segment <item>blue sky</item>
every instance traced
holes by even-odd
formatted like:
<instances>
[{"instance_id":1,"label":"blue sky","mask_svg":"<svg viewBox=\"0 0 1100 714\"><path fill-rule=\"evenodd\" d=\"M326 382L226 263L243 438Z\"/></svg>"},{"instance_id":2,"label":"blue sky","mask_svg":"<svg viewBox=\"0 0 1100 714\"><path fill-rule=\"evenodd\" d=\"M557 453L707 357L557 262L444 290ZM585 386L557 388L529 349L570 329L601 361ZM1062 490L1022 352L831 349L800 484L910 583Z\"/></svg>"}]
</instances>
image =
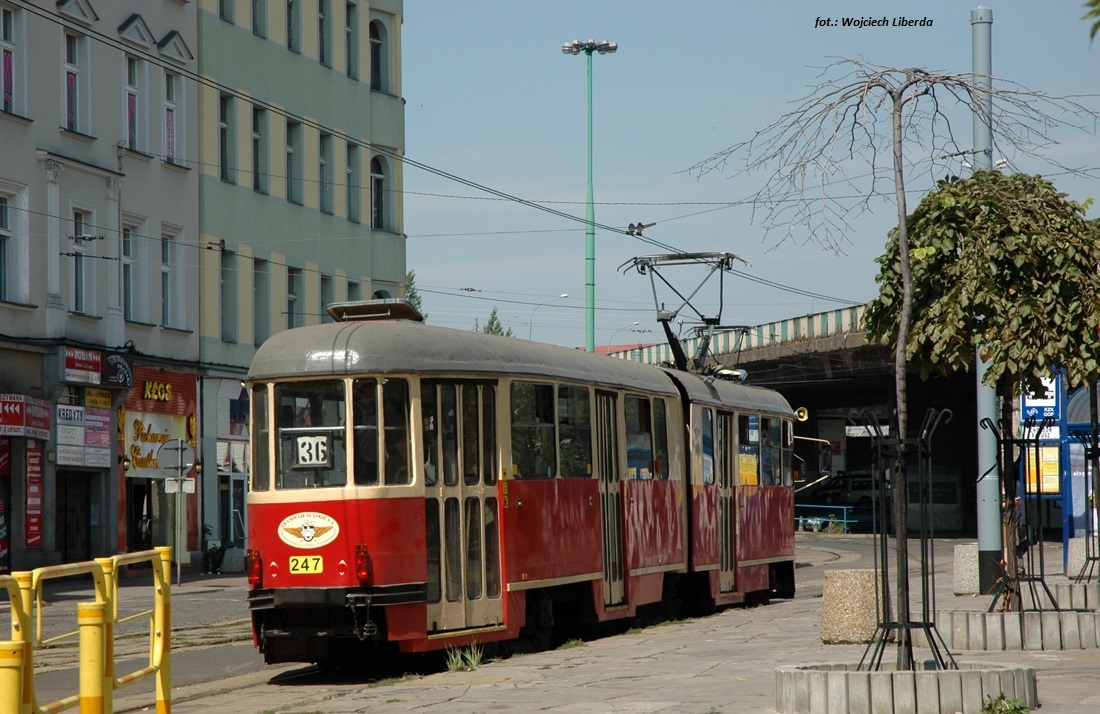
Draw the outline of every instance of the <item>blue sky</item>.
<instances>
[{"instance_id":1,"label":"blue sky","mask_svg":"<svg viewBox=\"0 0 1100 714\"><path fill-rule=\"evenodd\" d=\"M733 277L726 280L722 314L724 324L755 324L867 301L875 295L875 263L897 212L892 202L876 202L873 213L852 222L841 253L824 250L806 228L797 226L790 240L766 232L749 207L722 205L745 200L762 186L763 174L711 173L700 177L687 169L714 153L751 137L809 93L824 66L839 57L862 57L877 64L958 72L971 71L971 10L980 4L943 0L789 1L785 2L605 0L539 2L506 0L405 0L403 34L403 94L406 100L407 157L460 177L584 219L586 187L586 75L584 55L563 55L561 44L578 38L617 41L618 53L594 57L594 180L597 223L622 227L635 222L656 223L645 235L688 252L733 252L751 263L739 271L840 301L791 293ZM408 267L414 271L429 323L471 329L497 307L500 320L520 337L571 346L584 345L584 224L492 196L411 166L406 168L404 208ZM1080 1L1007 0L982 4L993 9L993 75L1054 95L1100 93L1100 41L1091 47ZM618 267L633 257L667 252L623 235L596 230L596 345L660 341L649 278ZM1051 150L1063 163L1100 167L1100 137L1061 129ZM932 27L814 28L817 17L928 17ZM957 158L909 173L909 210L946 172L967 173ZM1053 175L1057 169L1020 158L1020 169L1051 176L1057 187L1079 201L1100 194L1095 181ZM664 272L680 290L691 292L703 277L699 267ZM711 281L700 291L698 302L709 313L717 312L717 282ZM960 145L971 145L971 119L959 113L955 129Z\"/></svg>"}]
</instances>

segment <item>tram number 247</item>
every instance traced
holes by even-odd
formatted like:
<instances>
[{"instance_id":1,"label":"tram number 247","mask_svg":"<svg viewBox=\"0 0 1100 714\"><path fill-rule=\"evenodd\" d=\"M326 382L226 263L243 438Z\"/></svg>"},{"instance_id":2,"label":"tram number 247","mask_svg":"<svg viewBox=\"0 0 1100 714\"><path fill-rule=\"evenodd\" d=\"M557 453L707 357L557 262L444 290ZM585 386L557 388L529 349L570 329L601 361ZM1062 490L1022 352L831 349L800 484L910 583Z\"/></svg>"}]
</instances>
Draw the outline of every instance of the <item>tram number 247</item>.
<instances>
[{"instance_id":1,"label":"tram number 247","mask_svg":"<svg viewBox=\"0 0 1100 714\"><path fill-rule=\"evenodd\" d=\"M289 560L289 569L291 573L302 574L318 574L323 572L323 558L320 556L291 556Z\"/></svg>"}]
</instances>

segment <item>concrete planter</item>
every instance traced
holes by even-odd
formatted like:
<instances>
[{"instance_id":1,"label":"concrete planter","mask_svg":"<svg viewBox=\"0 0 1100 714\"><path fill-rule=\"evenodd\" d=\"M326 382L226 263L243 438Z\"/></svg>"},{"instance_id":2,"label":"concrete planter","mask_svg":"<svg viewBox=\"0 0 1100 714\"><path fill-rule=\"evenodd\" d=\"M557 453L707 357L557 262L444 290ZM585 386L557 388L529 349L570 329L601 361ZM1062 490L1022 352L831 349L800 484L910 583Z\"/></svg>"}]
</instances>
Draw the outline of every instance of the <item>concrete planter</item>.
<instances>
[{"instance_id":1,"label":"concrete planter","mask_svg":"<svg viewBox=\"0 0 1100 714\"><path fill-rule=\"evenodd\" d=\"M898 671L885 666L877 671L861 671L850 663L787 666L776 668L776 711L782 714L831 714L855 712L874 712L878 714L967 714L979 712L988 697L997 698L1003 693L1007 699L1019 699L1031 710L1039 705L1034 667L959 662L959 669L949 670L934 669L934 661L926 660L914 671Z\"/></svg>"}]
</instances>

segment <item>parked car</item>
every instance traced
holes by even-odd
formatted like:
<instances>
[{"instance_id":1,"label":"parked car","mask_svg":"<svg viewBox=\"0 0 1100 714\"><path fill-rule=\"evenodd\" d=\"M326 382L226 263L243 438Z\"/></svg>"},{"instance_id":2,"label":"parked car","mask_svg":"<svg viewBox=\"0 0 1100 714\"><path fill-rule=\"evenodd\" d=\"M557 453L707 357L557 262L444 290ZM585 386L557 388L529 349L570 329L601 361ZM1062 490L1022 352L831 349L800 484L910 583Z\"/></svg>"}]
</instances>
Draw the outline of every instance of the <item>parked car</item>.
<instances>
[{"instance_id":1,"label":"parked car","mask_svg":"<svg viewBox=\"0 0 1100 714\"><path fill-rule=\"evenodd\" d=\"M846 472L840 471L823 481L806 501L828 505L858 506L863 507L870 506L873 502L875 484L871 472ZM887 486L886 497L889 498L889 490Z\"/></svg>"}]
</instances>

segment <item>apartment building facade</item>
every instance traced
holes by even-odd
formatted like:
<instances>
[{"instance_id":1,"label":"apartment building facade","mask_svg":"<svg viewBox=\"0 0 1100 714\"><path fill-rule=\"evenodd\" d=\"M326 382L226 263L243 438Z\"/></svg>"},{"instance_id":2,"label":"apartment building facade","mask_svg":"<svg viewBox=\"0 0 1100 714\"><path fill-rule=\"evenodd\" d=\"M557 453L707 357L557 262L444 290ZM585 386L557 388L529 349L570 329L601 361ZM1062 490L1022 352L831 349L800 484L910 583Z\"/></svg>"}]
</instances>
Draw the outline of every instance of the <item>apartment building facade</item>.
<instances>
[{"instance_id":1,"label":"apartment building facade","mask_svg":"<svg viewBox=\"0 0 1100 714\"><path fill-rule=\"evenodd\" d=\"M135 0L0 0L0 384L0 573L169 544L195 565L209 539L238 539L243 530L243 494L247 467L247 403L240 386L256 346L275 331L323 319L323 303L379 295L396 296L404 281L404 249L400 199L403 108L400 96L400 3Z\"/></svg>"}]
</instances>

